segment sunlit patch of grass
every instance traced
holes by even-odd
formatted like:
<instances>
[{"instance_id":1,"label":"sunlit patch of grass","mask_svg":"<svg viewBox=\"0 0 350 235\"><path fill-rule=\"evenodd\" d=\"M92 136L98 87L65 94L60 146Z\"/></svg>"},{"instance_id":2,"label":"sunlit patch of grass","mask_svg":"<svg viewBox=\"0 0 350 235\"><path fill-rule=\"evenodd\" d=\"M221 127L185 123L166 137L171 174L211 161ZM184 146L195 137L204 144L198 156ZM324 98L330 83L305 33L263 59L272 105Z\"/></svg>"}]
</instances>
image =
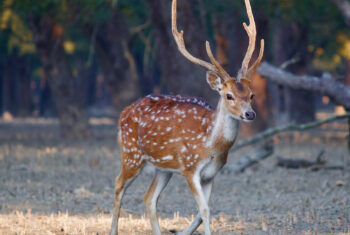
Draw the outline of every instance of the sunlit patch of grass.
<instances>
[{"instance_id":1,"label":"sunlit patch of grass","mask_svg":"<svg viewBox=\"0 0 350 235\"><path fill-rule=\"evenodd\" d=\"M100 234L108 234L110 228L111 216L103 214L86 216L88 215L69 215L68 213L48 214L32 214L29 209L28 213L24 213L20 211L16 211L12 213L0 215L0 234L39 234ZM125 217L120 218L119 223L119 228L120 234L152 234L149 220L144 216L134 216L129 214ZM238 221L229 216L223 215L218 215L211 220L211 226L214 233L222 234L223 233L229 234L233 232L242 232L251 227L257 227L253 224L246 224L239 220ZM175 230L179 231L185 229L195 217L190 218L182 217L176 212L172 218L160 218L159 220L161 228L165 234L169 234L168 230ZM203 231L202 227L200 227L198 232L202 233Z\"/></svg>"},{"instance_id":2,"label":"sunlit patch of grass","mask_svg":"<svg viewBox=\"0 0 350 235\"><path fill-rule=\"evenodd\" d=\"M91 234L98 235L108 234L111 222L111 216L106 214L92 215L71 215L67 213L49 214L32 214L29 209L28 212L24 213L20 211L15 211L9 214L0 214L0 234L19 234L23 235L35 234L39 235L44 234L72 234L70 235L81 234L87 235ZM293 230L290 224L298 223L294 215L287 219L276 224L272 223L269 219L262 216L260 225L259 223L246 222L245 218L237 216L218 215L211 219L211 226L213 234L253 234L260 231L270 233L272 227L278 226L281 234L290 234ZM120 218L119 223L119 234L152 234L151 226L148 219L145 215L141 216L135 216L131 214L125 214L125 216ZM179 213L175 213L172 218L159 218L162 234L170 234L170 231L180 231L186 228L194 218L181 217ZM329 221L329 230L331 234L344 235L350 235L348 223L344 224L344 232L334 232L333 228L335 221ZM317 225L312 229L308 228L298 234L330 234L317 231ZM320 221L312 221L311 215L306 214L304 220L316 224ZM203 233L203 229L201 225L196 232Z\"/></svg>"},{"instance_id":3,"label":"sunlit patch of grass","mask_svg":"<svg viewBox=\"0 0 350 235\"><path fill-rule=\"evenodd\" d=\"M111 222L111 215L102 214L94 215L71 215L67 213L49 214L32 214L30 210L27 212L15 211L9 214L0 214L0 234L9 234L7 235L18 234L24 235L35 234L39 235L54 234L87 235L91 234L98 235L108 234ZM278 223L274 223L264 216L261 217L261 223L246 222L246 218L237 216L221 215L217 215L211 219L211 227L213 234L254 234L257 232L264 232L270 234L272 228L278 226L279 234L291 234L294 229L290 226L297 224L299 219L307 221L317 224L319 221L311 221L313 216L305 214L306 218L299 218L297 221L295 215L291 215ZM152 230L148 219L145 215L141 216L136 216L124 213L125 216L121 217L119 221L119 234L131 234L135 235L148 234L152 234ZM180 216L178 212L171 218L159 218L160 226L162 230L162 234L170 234L170 231L180 231L186 229L194 218L194 215L190 218ZM316 225L313 229L309 227L297 234L327 234L350 235L348 223L344 224L344 232L334 232L334 228L336 221L329 221L329 233L320 232ZM197 232L203 235L203 229L201 225Z\"/></svg>"}]
</instances>

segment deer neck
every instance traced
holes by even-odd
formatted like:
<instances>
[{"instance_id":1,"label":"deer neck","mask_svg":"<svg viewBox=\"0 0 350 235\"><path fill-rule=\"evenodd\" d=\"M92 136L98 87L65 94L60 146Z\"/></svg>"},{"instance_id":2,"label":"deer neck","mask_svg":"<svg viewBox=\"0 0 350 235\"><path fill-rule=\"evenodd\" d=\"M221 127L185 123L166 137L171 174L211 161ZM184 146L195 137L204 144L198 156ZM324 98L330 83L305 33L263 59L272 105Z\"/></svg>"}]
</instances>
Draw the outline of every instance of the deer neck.
<instances>
[{"instance_id":1,"label":"deer neck","mask_svg":"<svg viewBox=\"0 0 350 235\"><path fill-rule=\"evenodd\" d=\"M208 138L207 147L215 150L220 152L224 152L228 151L233 144L236 138L238 131L239 124L238 120L234 119L233 117L227 109L224 101L221 97L218 106L216 110L212 115L212 129L210 133Z\"/></svg>"}]
</instances>

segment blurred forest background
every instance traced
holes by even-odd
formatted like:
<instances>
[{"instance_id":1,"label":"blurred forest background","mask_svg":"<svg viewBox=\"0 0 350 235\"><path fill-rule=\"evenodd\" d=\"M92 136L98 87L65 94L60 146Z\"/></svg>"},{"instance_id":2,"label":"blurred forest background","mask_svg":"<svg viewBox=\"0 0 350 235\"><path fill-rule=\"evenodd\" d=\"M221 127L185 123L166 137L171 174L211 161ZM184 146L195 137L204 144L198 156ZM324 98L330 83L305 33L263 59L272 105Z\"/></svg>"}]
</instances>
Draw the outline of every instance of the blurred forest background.
<instances>
[{"instance_id":1,"label":"blurred forest background","mask_svg":"<svg viewBox=\"0 0 350 235\"><path fill-rule=\"evenodd\" d=\"M120 112L124 107L140 97L150 93L178 94L190 96L202 96L215 106L218 96L206 83L204 69L187 61L178 51L171 33L170 15L170 0L47 0L43 1L23 0L0 0L0 112L5 120L15 117L59 117L63 136L73 138L90 136L89 117L112 117L116 120ZM344 0L251 0L257 25L258 37L266 40L264 60L277 69L281 68L296 75L312 75L319 78L328 77L345 85L350 85L350 1ZM218 59L233 77L237 74L247 47L248 39L242 25L247 19L243 1L233 0L212 1L208 0L179 0L178 26L185 31L185 40L189 51L194 55L207 60L204 42L209 39ZM256 106L258 118L254 125L249 127L250 133L260 131L273 124L287 123L293 121L300 123L314 120L319 113L345 112L345 107L335 107L340 104L321 92L316 92L304 89L295 89L264 78L258 74L254 77L253 88L256 94Z\"/></svg>"},{"instance_id":2,"label":"blurred forest background","mask_svg":"<svg viewBox=\"0 0 350 235\"><path fill-rule=\"evenodd\" d=\"M171 32L171 0L0 0L0 234L108 234L114 195L114 180L121 167L120 151L116 142L116 123L123 108L141 97L151 93L180 94L186 96L202 96L215 108L219 95L206 84L206 70L185 59L178 50ZM257 42L265 38L265 52L263 61L253 78L254 103L257 119L251 123L242 123L239 139L230 152L227 164L217 176L212 197L213 232L221 234L350 234L350 135L350 0L250 0L257 25ZM236 76L248 47L248 38L241 23L248 21L243 0L178 0L178 28L184 30L185 45L190 53L208 62L204 41L209 40L216 57L231 76ZM197 211L184 177L174 175L175 180L167 187L158 207L163 232L184 229ZM121 234L151 234L151 227L144 214L142 196L154 176L145 170L130 188L123 201ZM341 119L338 123L324 123ZM286 134L274 135L287 130Z\"/></svg>"}]
</instances>

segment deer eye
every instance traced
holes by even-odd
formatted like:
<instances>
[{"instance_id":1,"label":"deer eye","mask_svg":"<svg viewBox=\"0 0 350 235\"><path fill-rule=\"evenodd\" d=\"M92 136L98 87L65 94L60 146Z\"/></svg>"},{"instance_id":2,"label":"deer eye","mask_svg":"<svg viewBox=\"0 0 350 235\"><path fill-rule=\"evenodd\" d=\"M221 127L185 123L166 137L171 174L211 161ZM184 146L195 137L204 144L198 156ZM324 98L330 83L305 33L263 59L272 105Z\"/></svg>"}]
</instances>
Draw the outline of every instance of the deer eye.
<instances>
[{"instance_id":1,"label":"deer eye","mask_svg":"<svg viewBox=\"0 0 350 235\"><path fill-rule=\"evenodd\" d=\"M231 94L227 94L226 97L228 100L234 100L233 96Z\"/></svg>"},{"instance_id":2,"label":"deer eye","mask_svg":"<svg viewBox=\"0 0 350 235\"><path fill-rule=\"evenodd\" d=\"M254 94L251 94L250 98L251 100L256 96Z\"/></svg>"}]
</instances>

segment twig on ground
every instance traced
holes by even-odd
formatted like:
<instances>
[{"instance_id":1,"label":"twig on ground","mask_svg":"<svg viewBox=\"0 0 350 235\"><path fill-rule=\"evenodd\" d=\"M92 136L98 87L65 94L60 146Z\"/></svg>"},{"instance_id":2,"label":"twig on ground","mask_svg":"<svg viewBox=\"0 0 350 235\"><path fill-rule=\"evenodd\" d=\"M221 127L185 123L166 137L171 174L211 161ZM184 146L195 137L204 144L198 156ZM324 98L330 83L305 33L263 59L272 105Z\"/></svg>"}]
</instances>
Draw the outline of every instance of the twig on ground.
<instances>
[{"instance_id":1,"label":"twig on ground","mask_svg":"<svg viewBox=\"0 0 350 235\"><path fill-rule=\"evenodd\" d=\"M323 148L319 153L316 159L316 162L319 163L324 163L327 161L323 160L322 159L323 154L324 156L325 151Z\"/></svg>"}]
</instances>

